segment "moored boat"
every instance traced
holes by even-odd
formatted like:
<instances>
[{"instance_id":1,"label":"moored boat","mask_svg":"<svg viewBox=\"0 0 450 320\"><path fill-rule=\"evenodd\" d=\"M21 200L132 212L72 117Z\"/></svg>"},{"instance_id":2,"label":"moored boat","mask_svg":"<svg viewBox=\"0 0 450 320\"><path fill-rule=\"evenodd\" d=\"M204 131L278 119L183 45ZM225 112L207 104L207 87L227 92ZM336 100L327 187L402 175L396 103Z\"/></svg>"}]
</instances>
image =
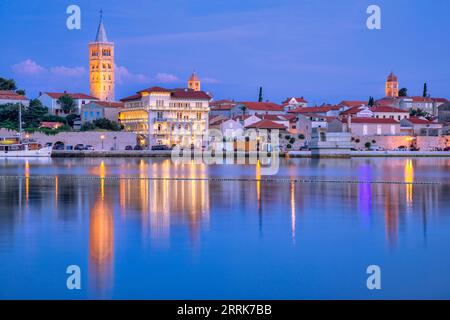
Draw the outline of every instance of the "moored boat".
<instances>
[{"instance_id":1,"label":"moored boat","mask_svg":"<svg viewBox=\"0 0 450 320\"><path fill-rule=\"evenodd\" d=\"M0 158L9 157L50 157L53 149L49 146L44 147L40 144L32 140L27 139L22 141L19 137L0 137Z\"/></svg>"}]
</instances>

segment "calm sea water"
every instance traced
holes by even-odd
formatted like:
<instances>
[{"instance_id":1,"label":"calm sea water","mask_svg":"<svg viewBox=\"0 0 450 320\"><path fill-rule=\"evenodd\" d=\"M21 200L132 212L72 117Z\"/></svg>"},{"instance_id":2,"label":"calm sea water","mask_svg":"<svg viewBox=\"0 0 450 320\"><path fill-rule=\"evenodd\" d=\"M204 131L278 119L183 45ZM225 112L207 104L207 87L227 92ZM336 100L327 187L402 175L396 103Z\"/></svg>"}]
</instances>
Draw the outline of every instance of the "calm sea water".
<instances>
[{"instance_id":1,"label":"calm sea water","mask_svg":"<svg viewBox=\"0 0 450 320\"><path fill-rule=\"evenodd\" d=\"M322 160L302 159L283 160L277 178L300 178L316 180L362 181L358 183L334 183L330 182L294 183L287 181L264 182L250 180L258 177L259 167L254 165L209 165L194 164L174 165L167 159L0 159L0 298L63 299L111 298L164 299L311 299L450 298L450 159L438 158L406 159L386 158L361 159L347 160L326 159ZM382 268L382 287L381 291L369 291L366 286L366 267L376 264ZM81 269L82 290L68 290L66 286L66 267L77 264ZM233 181L218 181L205 178L241 178ZM428 184L407 184L403 182L437 182ZM170 180L152 180L153 177L177 178ZM403 183L367 183L371 182L392 181ZM73 179L73 177L97 177L93 179ZM175 180L186 177L193 180Z\"/></svg>"}]
</instances>

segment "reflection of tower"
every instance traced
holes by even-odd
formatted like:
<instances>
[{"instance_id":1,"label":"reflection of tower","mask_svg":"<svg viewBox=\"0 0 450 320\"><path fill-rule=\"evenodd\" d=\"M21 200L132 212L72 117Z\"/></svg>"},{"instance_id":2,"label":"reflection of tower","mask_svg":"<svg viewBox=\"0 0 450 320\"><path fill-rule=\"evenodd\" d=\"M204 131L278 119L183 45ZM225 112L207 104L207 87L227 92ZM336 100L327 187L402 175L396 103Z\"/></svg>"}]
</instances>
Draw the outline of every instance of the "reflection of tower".
<instances>
[{"instance_id":1,"label":"reflection of tower","mask_svg":"<svg viewBox=\"0 0 450 320\"><path fill-rule=\"evenodd\" d=\"M101 189L100 196L93 205L90 213L89 248L89 274L90 284L95 292L99 293L103 293L112 287L112 264L114 253L114 222L112 210L105 199L104 181L105 175L105 170L103 160L100 166Z\"/></svg>"},{"instance_id":2,"label":"reflection of tower","mask_svg":"<svg viewBox=\"0 0 450 320\"><path fill-rule=\"evenodd\" d=\"M188 88L196 91L200 91L201 89L201 85L200 80L194 71L190 78L188 82Z\"/></svg>"},{"instance_id":3,"label":"reflection of tower","mask_svg":"<svg viewBox=\"0 0 450 320\"><path fill-rule=\"evenodd\" d=\"M114 43L108 41L102 19L102 14L100 15L100 21L95 41L89 44L90 91L91 95L103 101L114 101L115 97L114 92L115 88L114 65Z\"/></svg>"},{"instance_id":4,"label":"reflection of tower","mask_svg":"<svg viewBox=\"0 0 450 320\"><path fill-rule=\"evenodd\" d=\"M397 76L396 76L391 72L387 79L386 84L386 97L397 98L399 95L399 85Z\"/></svg>"}]
</instances>

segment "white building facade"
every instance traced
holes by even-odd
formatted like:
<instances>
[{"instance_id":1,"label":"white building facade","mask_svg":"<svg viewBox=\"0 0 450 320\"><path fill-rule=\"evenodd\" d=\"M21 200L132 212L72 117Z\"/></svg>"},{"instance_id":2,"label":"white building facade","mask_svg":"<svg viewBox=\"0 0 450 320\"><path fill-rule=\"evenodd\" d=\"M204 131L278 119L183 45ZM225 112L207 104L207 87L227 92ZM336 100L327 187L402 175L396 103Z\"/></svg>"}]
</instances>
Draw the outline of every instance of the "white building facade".
<instances>
[{"instance_id":1,"label":"white building facade","mask_svg":"<svg viewBox=\"0 0 450 320\"><path fill-rule=\"evenodd\" d=\"M165 145L169 147L176 145L202 147L208 126L209 103L211 98L208 94L202 91L196 91L192 89L167 89L159 87L152 87L140 91L135 95L120 100L124 103L124 108L119 115L119 122L123 124L126 130L140 134L147 147L155 145Z\"/></svg>"}]
</instances>

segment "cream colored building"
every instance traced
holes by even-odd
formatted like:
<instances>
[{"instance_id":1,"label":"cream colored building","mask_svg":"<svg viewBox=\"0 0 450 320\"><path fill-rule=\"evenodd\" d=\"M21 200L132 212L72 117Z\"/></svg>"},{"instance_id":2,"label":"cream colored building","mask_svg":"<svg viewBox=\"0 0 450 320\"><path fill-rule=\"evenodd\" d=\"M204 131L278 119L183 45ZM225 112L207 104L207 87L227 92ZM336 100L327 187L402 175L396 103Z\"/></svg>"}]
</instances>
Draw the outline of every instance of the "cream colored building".
<instances>
[{"instance_id":1,"label":"cream colored building","mask_svg":"<svg viewBox=\"0 0 450 320\"><path fill-rule=\"evenodd\" d=\"M201 147L203 143L203 139L208 126L209 103L211 99L210 95L202 91L187 88L179 89L167 89L159 87L153 87L139 91L136 95L134 95L120 100L124 103L124 108L119 115L119 122L123 124L126 131L135 132L142 136L141 143L147 146L160 145L172 146L178 144L185 146L192 146Z\"/></svg>"}]
</instances>

